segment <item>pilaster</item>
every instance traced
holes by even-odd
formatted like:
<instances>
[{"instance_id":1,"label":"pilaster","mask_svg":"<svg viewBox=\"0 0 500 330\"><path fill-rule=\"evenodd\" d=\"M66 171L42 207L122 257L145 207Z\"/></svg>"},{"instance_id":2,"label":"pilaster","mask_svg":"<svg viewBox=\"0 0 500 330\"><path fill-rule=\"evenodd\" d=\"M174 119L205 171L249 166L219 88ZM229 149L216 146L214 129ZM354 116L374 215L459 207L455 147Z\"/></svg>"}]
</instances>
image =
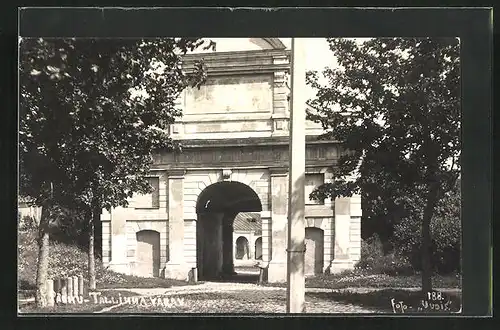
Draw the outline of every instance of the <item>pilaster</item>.
<instances>
[{"instance_id":1,"label":"pilaster","mask_svg":"<svg viewBox=\"0 0 500 330\"><path fill-rule=\"evenodd\" d=\"M286 251L287 247L287 224L288 194L288 170L285 168L270 168L271 186L271 247L272 254L271 256L268 269L268 282L285 282L287 277L286 271L287 255Z\"/></svg>"},{"instance_id":2,"label":"pilaster","mask_svg":"<svg viewBox=\"0 0 500 330\"><path fill-rule=\"evenodd\" d=\"M168 239L169 259L165 266L165 278L170 278L184 280L188 277L189 267L185 264L184 247L184 238L183 197L183 187L185 170L181 169L171 170L167 171L168 179Z\"/></svg>"},{"instance_id":3,"label":"pilaster","mask_svg":"<svg viewBox=\"0 0 500 330\"><path fill-rule=\"evenodd\" d=\"M335 207L334 232L334 244L333 259L330 265L330 273L338 273L342 271L353 267L353 263L350 257L349 251L350 249L350 238L351 216L351 199L348 197L335 198L334 209Z\"/></svg>"},{"instance_id":4,"label":"pilaster","mask_svg":"<svg viewBox=\"0 0 500 330\"><path fill-rule=\"evenodd\" d=\"M116 208L112 209L110 216L111 220L110 222L111 232L111 258L109 266L112 271L123 273L129 273L129 265L127 259L127 233L126 222L129 209L121 207Z\"/></svg>"}]
</instances>

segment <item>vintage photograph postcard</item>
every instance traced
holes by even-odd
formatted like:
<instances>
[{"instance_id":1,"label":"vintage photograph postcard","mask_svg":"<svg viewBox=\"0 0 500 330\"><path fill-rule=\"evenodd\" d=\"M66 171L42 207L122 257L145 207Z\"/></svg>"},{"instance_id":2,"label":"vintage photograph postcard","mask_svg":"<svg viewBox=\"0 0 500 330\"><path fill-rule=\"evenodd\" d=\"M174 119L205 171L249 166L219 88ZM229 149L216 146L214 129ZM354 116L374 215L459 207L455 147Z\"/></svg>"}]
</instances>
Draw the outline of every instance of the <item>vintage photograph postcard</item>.
<instances>
[{"instance_id":1,"label":"vintage photograph postcard","mask_svg":"<svg viewBox=\"0 0 500 330\"><path fill-rule=\"evenodd\" d=\"M461 122L461 41L459 37L212 37L103 38L19 36L19 182L18 205L18 315L62 313L272 314L277 313L337 314L460 314L462 309Z\"/></svg>"}]
</instances>

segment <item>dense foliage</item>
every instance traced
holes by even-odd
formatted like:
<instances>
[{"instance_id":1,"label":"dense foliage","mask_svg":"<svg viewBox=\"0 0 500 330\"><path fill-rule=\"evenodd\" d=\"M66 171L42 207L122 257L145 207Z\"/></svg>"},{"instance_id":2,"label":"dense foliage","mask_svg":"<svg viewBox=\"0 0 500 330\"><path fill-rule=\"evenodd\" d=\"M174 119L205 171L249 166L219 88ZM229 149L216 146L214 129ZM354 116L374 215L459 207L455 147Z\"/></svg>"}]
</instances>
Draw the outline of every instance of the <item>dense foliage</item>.
<instances>
[{"instance_id":1,"label":"dense foliage","mask_svg":"<svg viewBox=\"0 0 500 330\"><path fill-rule=\"evenodd\" d=\"M321 75L314 71L307 74L308 84L316 90L316 97L308 102L315 110L308 113L309 119L321 123L326 132L320 138L341 142L346 151L334 167L334 180L323 185L312 193L312 197L321 198L344 196L361 193L364 203L363 209L368 216L383 221L387 231L386 236L391 237L393 227L404 219L412 219L421 229L422 269L423 291L431 290L431 220L436 214L436 206L453 187L459 175L460 163L460 90L459 41L455 38L381 38L362 41L332 38L327 41L339 66L326 68Z\"/></svg>"},{"instance_id":2,"label":"dense foliage","mask_svg":"<svg viewBox=\"0 0 500 330\"><path fill-rule=\"evenodd\" d=\"M459 272L461 268L461 218L460 187L458 182L455 189L449 191L438 204L436 208L436 212L431 223L432 249L432 257L431 261L433 270L441 274ZM404 219L395 226L394 236L392 240L395 249L400 255L405 257L415 270L421 270L421 224L418 218L413 218L409 217Z\"/></svg>"},{"instance_id":3,"label":"dense foliage","mask_svg":"<svg viewBox=\"0 0 500 330\"><path fill-rule=\"evenodd\" d=\"M146 178L153 160L151 155L159 150L170 150L176 147L169 135L169 127L181 113L176 106L176 101L182 91L188 86L198 86L204 81L205 71L202 63L197 63L191 73L186 73L181 65L182 55L191 50L204 45L205 41L197 38L168 38L143 40L131 39L39 39L20 39L20 121L19 130L20 194L29 198L36 206L43 206L40 224L40 249L37 285L37 302L43 299L43 285L47 266L49 233L48 218L59 212L55 207L69 208L80 212L89 225L89 272L91 287L95 288L94 255L94 227L100 229L99 217L102 209L127 205L127 199L135 193L147 193L152 190Z\"/></svg>"},{"instance_id":4,"label":"dense foliage","mask_svg":"<svg viewBox=\"0 0 500 330\"><path fill-rule=\"evenodd\" d=\"M74 207L76 200L83 205L90 205L92 199L98 199L102 207L125 205L133 192L150 192L150 187L145 179L152 161L151 153L161 149L172 149L174 145L169 135L169 126L181 113L175 102L181 91L187 87L200 84L206 76L201 63L192 74L186 74L181 66L181 55L201 45L205 41L198 39L168 38L148 40L118 39L22 39L20 47L20 135L21 193L31 197L37 205L42 205L51 191L53 197L60 203L67 202Z\"/></svg>"}]
</instances>

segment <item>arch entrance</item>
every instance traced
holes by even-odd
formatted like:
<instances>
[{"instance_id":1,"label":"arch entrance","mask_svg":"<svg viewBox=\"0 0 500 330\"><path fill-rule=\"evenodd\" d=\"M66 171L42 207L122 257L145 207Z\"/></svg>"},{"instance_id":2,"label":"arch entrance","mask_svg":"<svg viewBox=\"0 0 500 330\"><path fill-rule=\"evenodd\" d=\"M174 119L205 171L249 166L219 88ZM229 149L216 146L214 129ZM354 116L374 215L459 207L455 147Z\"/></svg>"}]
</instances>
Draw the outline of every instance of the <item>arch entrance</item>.
<instances>
[{"instance_id":1,"label":"arch entrance","mask_svg":"<svg viewBox=\"0 0 500 330\"><path fill-rule=\"evenodd\" d=\"M244 259L249 259L249 243L247 239L243 236L241 236L237 238L236 243L236 259L241 259L246 260Z\"/></svg>"},{"instance_id":2,"label":"arch entrance","mask_svg":"<svg viewBox=\"0 0 500 330\"><path fill-rule=\"evenodd\" d=\"M205 188L200 194L196 205L197 221L196 231L197 239L197 260L198 276L200 280L217 280L234 278L235 273L234 266L234 262L233 225L236 215L241 212L262 212L262 207L261 202L258 196L254 190L245 184L235 181L221 181L213 184Z\"/></svg>"}]
</instances>

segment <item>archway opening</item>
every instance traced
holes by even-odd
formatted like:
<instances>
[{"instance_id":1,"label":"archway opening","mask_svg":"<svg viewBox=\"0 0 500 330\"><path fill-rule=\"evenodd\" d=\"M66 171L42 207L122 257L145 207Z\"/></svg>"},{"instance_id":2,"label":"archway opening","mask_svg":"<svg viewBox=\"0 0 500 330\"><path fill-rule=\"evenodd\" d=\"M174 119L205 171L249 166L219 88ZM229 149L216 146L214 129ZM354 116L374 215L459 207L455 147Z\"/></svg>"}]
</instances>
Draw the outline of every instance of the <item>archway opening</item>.
<instances>
[{"instance_id":1,"label":"archway opening","mask_svg":"<svg viewBox=\"0 0 500 330\"><path fill-rule=\"evenodd\" d=\"M262 237L258 237L255 242L255 257L254 255L255 260L262 260Z\"/></svg>"},{"instance_id":2,"label":"archway opening","mask_svg":"<svg viewBox=\"0 0 500 330\"><path fill-rule=\"evenodd\" d=\"M244 278L235 271L234 261L236 249L233 239L235 218L241 214L246 213L257 214L260 222L260 213L262 209L261 201L253 189L243 183L234 181L223 181L207 186L200 194L196 205L197 219L197 260L198 276L199 280L247 281L252 281L257 279ZM242 245L242 258L245 253L245 245L247 256L252 256L248 239L245 238L247 243ZM247 217L245 221L251 222L255 217Z\"/></svg>"},{"instance_id":3,"label":"archway opening","mask_svg":"<svg viewBox=\"0 0 500 330\"><path fill-rule=\"evenodd\" d=\"M247 238L243 236L241 236L237 238L236 243L236 253L235 255L236 259L243 260L249 259L249 244Z\"/></svg>"}]
</instances>

